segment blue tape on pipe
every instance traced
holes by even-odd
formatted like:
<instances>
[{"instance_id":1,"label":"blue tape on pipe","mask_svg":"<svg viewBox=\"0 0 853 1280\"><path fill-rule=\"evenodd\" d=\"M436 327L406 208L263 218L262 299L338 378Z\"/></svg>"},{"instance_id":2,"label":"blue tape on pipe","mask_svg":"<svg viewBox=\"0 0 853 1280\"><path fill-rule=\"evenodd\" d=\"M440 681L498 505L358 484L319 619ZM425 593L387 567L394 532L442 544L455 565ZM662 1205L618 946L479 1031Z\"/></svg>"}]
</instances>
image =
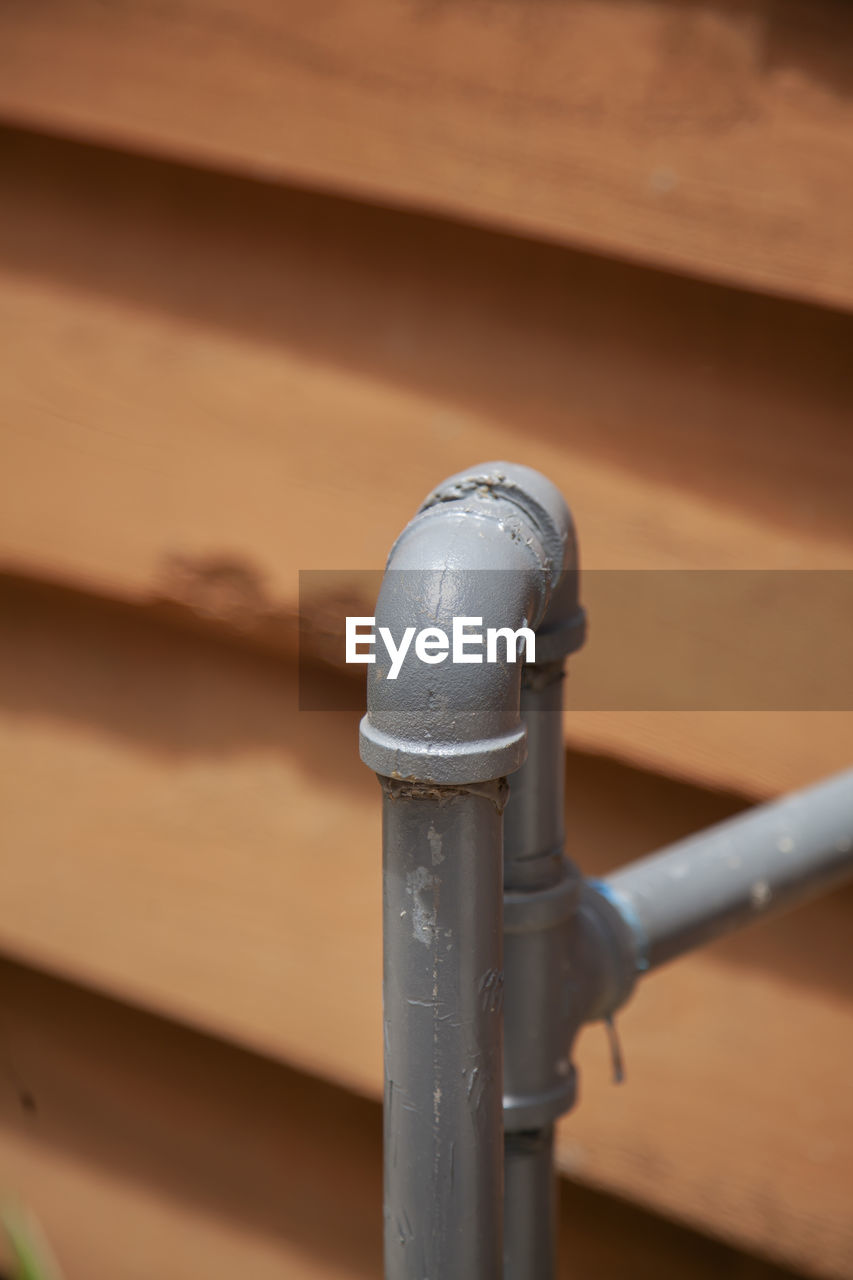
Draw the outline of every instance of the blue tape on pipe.
<instances>
[{"instance_id":1,"label":"blue tape on pipe","mask_svg":"<svg viewBox=\"0 0 853 1280\"><path fill-rule=\"evenodd\" d=\"M606 880L588 879L587 883L613 906L625 922L634 937L636 949L636 968L638 972L647 972L650 967L649 953L650 947L648 938L631 900L617 892Z\"/></svg>"}]
</instances>

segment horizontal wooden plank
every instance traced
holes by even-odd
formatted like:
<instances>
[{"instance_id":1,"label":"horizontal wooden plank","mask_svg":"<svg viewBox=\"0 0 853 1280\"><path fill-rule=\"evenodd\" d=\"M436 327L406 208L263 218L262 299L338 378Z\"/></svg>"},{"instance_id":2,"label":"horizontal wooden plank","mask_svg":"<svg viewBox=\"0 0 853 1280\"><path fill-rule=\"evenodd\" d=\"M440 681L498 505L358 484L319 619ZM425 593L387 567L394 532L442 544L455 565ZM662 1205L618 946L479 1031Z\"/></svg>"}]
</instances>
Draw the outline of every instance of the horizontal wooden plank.
<instances>
[{"instance_id":1,"label":"horizontal wooden plank","mask_svg":"<svg viewBox=\"0 0 853 1280\"><path fill-rule=\"evenodd\" d=\"M760 942L741 938L728 954L722 950L675 965L648 978L621 1019L620 1036L626 1059L627 1083L615 1088L607 1077L607 1050L603 1030L587 1029L579 1056L582 1103L560 1126L557 1158L563 1171L693 1225L707 1224L713 1215L714 1230L728 1240L753 1247L808 1274L847 1277L853 1272L853 1224L849 1210L853 1161L851 1088L842 1063L853 1049L853 1009L849 982L810 986L804 981L811 946L849 970L843 938L849 936L853 898L849 895L826 915L816 907L810 920L791 915L757 966ZM828 950L821 931L824 926L833 931ZM812 1214L819 1203L820 1223Z\"/></svg>"},{"instance_id":2,"label":"horizontal wooden plank","mask_svg":"<svg viewBox=\"0 0 853 1280\"><path fill-rule=\"evenodd\" d=\"M157 1275L183 1280L297 1276L313 1280L381 1275L381 1109L297 1072L6 962L0 962L5 1054L14 1067L0 1081L0 1182L27 1199L73 1280L134 1280ZM741 1280L783 1280L787 1273L583 1188L563 1184L560 1203L561 1275L588 1280L629 1266L635 1279L707 1280L733 1268Z\"/></svg>"},{"instance_id":3,"label":"horizontal wooden plank","mask_svg":"<svg viewBox=\"0 0 853 1280\"><path fill-rule=\"evenodd\" d=\"M8 119L247 172L437 211L722 280L846 307L853 301L850 205L853 194L853 71L845 54L853 38L853 18L844 0L786 0L718 5L582 0L569 6L508 3L495 10L472 1L439 8L368 0L358 6L277 4L270 0L180 0L167 8L150 0L105 8L95 0L79 0L74 8L52 1L6 7L0 27L0 112Z\"/></svg>"},{"instance_id":4,"label":"horizontal wooden plank","mask_svg":"<svg viewBox=\"0 0 853 1280\"><path fill-rule=\"evenodd\" d=\"M379 804L375 781L357 760L355 715L297 712L294 672L277 660L150 620L143 611L68 599L22 587L4 598L0 747L5 852L0 863L0 947L5 953L190 1023L376 1098L381 1081ZM846 1070L853 1044L848 946L852 901L848 892L771 923L652 977L622 1020L630 1083L622 1092L609 1090L603 1034L593 1028L582 1043L583 1103L562 1134L561 1160L581 1180L623 1194L742 1245L808 1266L814 1274L851 1277L853 1250L844 1191L853 1177L853 1103ZM603 760L572 754L567 761L567 820L570 848L588 872L596 873L739 809L738 797L705 792Z\"/></svg>"},{"instance_id":5,"label":"horizontal wooden plank","mask_svg":"<svg viewBox=\"0 0 853 1280\"><path fill-rule=\"evenodd\" d=\"M157 1275L182 1280L250 1276L265 1280L292 1274L320 1280L378 1276L381 1272L381 1136L378 1107L286 1068L4 961L0 965L5 1070L0 1087L0 1182L36 1215L70 1279L136 1280Z\"/></svg>"},{"instance_id":6,"label":"horizontal wooden plank","mask_svg":"<svg viewBox=\"0 0 853 1280\"><path fill-rule=\"evenodd\" d=\"M599 568L849 568L853 562L850 504L853 458L848 439L850 318L664 277L502 237L32 138L6 134L0 314L4 369L0 397L5 464L0 482L0 558L8 569L78 584L134 602L167 601L235 635L286 649L294 643L298 569L380 566L393 537L440 476L479 459L507 455L540 467L564 488L575 510L585 567ZM578 713L567 723L572 742L760 796L804 783L845 763L853 754L851 718L830 714L729 715L709 712ZM761 627L775 629L772 612L760 601L737 643L760 648Z\"/></svg>"}]
</instances>

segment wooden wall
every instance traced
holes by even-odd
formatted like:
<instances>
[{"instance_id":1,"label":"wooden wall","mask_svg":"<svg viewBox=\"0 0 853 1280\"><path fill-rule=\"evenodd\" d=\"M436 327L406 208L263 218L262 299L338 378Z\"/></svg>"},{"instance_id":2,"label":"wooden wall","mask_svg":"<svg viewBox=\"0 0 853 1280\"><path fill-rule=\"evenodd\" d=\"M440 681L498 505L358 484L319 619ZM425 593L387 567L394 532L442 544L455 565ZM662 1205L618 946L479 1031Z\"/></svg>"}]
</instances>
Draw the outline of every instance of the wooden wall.
<instances>
[{"instance_id":1,"label":"wooden wall","mask_svg":"<svg viewBox=\"0 0 853 1280\"><path fill-rule=\"evenodd\" d=\"M0 789L0 1184L37 1211L73 1280L242 1275L379 1276L379 793L357 757L357 713L298 710L298 571L375 568L424 494L447 473L485 458L512 457L552 475L572 503L587 569L853 570L853 119L853 12L845 0L612 0L317 3L48 0L0 10ZM581 1276L853 1277L853 976L849 890L685 960L649 980L620 1020L629 1084L611 1087L603 1033L593 1027L581 1040L582 1104L560 1129L566 1271ZM733 617L694 634L656 693L692 670L745 672L785 634L797 641L783 710L572 709L566 720L567 822L573 855L593 873L851 762L853 714L836 689L853 633L847 595L792 612L789 583L768 576L764 590L740 592ZM574 666L579 689L606 685L608 640L593 611L590 647ZM353 702L348 677L318 660L305 677Z\"/></svg>"}]
</instances>

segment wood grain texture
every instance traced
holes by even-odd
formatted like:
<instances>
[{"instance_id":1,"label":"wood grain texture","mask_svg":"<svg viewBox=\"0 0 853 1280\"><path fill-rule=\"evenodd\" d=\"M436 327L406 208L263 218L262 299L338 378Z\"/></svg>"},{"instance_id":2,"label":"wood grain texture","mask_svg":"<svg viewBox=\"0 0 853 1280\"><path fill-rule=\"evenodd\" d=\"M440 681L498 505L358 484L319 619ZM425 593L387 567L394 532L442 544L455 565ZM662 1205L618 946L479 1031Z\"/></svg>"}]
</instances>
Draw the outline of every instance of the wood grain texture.
<instances>
[{"instance_id":1,"label":"wood grain texture","mask_svg":"<svg viewBox=\"0 0 853 1280\"><path fill-rule=\"evenodd\" d=\"M297 713L294 674L278 660L146 619L141 611L33 596L31 586L6 597L0 744L4 852L0 864L0 950L377 1098L381 1082L379 797L375 781L355 757L356 715ZM623 1020L630 1086L611 1091L603 1035L593 1028L582 1043L583 1103L565 1129L561 1160L583 1182L611 1189L729 1240L832 1276L853 1276L849 1212L844 1198L853 1176L853 1098L846 1069L853 1046L848 948L852 902L847 892L755 929L650 979ZM592 757L568 756L567 817L570 851L594 874L738 810L743 799L699 790Z\"/></svg>"},{"instance_id":2,"label":"wood grain texture","mask_svg":"<svg viewBox=\"0 0 853 1280\"><path fill-rule=\"evenodd\" d=\"M160 1274L174 1280L304 1277L308 1280L349 1280L381 1274L381 1108L272 1062L4 961L0 963L4 1070L0 1087L0 1183L17 1191L36 1212L73 1280L145 1280ZM791 1274L584 1188L563 1183L560 1202L561 1276L589 1280L630 1267L633 1280L710 1280L724 1272L738 1280L783 1280Z\"/></svg>"},{"instance_id":3,"label":"wood grain texture","mask_svg":"<svg viewBox=\"0 0 853 1280\"><path fill-rule=\"evenodd\" d=\"M366 0L356 8L333 0L308 6L271 0L181 0L167 8L150 0L106 7L92 0L69 6L54 1L5 7L0 28L0 110L7 119L255 174L440 212L738 284L847 307L853 300L850 206L853 195L853 69L848 58L853 22L846 0L732 0L675 4L667 0L580 0L567 4L424 3Z\"/></svg>"},{"instance_id":4,"label":"wood grain texture","mask_svg":"<svg viewBox=\"0 0 853 1280\"><path fill-rule=\"evenodd\" d=\"M2 961L0 967L3 1072L0 1090L0 1183L25 1201L41 1222L71 1280L148 1280L151 1276L268 1279L288 1276L341 1280L381 1275L381 1123L377 1107L284 1067Z\"/></svg>"},{"instance_id":5,"label":"wood grain texture","mask_svg":"<svg viewBox=\"0 0 853 1280\"><path fill-rule=\"evenodd\" d=\"M598 1028L588 1029L580 1054L582 1101L575 1114L560 1123L558 1162L564 1171L693 1225L705 1224L712 1204L715 1232L734 1243L759 1246L766 1255L818 1276L849 1277L853 1271L853 1223L850 1212L850 1189L853 1184L853 1094L845 1064L853 1048L853 1009L850 989L799 985L805 971L795 971L811 945L822 945L819 910L800 933L795 915L773 945L778 955L788 947L788 963L781 972L739 964L721 948L664 970L644 983L621 1019L620 1036L626 1057L627 1083L618 1089L607 1080L605 1034ZM853 899L847 894L844 913L836 916L836 960L844 967Z\"/></svg>"},{"instance_id":6,"label":"wood grain texture","mask_svg":"<svg viewBox=\"0 0 853 1280\"><path fill-rule=\"evenodd\" d=\"M586 568L851 568L850 318L665 277L473 230L7 133L0 314L4 372L0 393L3 456L0 558L14 572L67 581L133 602L167 601L236 636L293 649L299 568L376 567L421 498L443 474L487 457L519 458L551 475L573 502ZM580 713L567 723L572 742L704 781L765 795L811 781L853 758L850 715L637 711ZM761 649L761 628L779 629L762 603L747 616L736 643Z\"/></svg>"}]
</instances>

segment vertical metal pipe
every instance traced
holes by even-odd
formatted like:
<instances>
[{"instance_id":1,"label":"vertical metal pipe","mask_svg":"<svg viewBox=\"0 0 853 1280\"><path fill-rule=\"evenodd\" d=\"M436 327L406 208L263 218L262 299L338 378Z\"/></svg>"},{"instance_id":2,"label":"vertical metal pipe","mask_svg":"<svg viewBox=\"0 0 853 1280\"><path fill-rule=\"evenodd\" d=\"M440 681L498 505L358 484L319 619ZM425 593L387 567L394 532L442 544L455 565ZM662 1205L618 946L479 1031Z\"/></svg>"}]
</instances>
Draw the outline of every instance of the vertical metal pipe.
<instances>
[{"instance_id":1,"label":"vertical metal pipe","mask_svg":"<svg viewBox=\"0 0 853 1280\"><path fill-rule=\"evenodd\" d=\"M504 1280L551 1280L556 1274L556 1257L557 1187L553 1164L554 1126L548 1125L536 1130L507 1133L505 1143L505 1221Z\"/></svg>"},{"instance_id":2,"label":"vertical metal pipe","mask_svg":"<svg viewBox=\"0 0 853 1280\"><path fill-rule=\"evenodd\" d=\"M513 932L508 925L505 941L506 992L505 1083L505 1280L553 1280L556 1264L556 1188L553 1164L554 1127L548 1114L535 1116L530 1106L540 1074L535 1068L535 1059L563 1059L568 1047L559 1043L562 1024L558 1014L566 974L552 965L548 933ZM525 765L511 777L504 832L504 891L512 895L536 894L552 889L564 880L564 758L562 728L563 690L563 661L525 668L522 679L521 714L527 728L528 754ZM566 1061L566 1106L570 1104L573 1081ZM555 1098L556 1112L563 1108Z\"/></svg>"},{"instance_id":3,"label":"vertical metal pipe","mask_svg":"<svg viewBox=\"0 0 853 1280\"><path fill-rule=\"evenodd\" d=\"M368 710L360 727L360 756L384 780L386 1109L385 1113L386 1277L391 1280L494 1280L502 1274L503 1153L502 1094L502 811L507 785L499 780L523 765L526 733L519 709L521 676L517 648L495 657L423 655L416 641L412 655L397 667L377 650L368 673ZM402 642L403 635L449 633L458 620L472 619L503 632L533 629L540 662L547 663L582 643L584 620L577 598L577 554L571 516L559 491L531 469L497 461L452 476L430 495L392 547L375 614L378 634ZM542 960L554 960L553 939L575 901L561 883L552 891L522 893L521 910L505 897L504 925L521 951L514 1020L525 1039L525 984L537 993L538 1007L552 1011L562 966L546 964L547 982L527 982ZM517 1070L516 1129L541 1128L552 1122L554 1098L562 1099L569 1085L550 1051L554 1037L547 1032L532 1073ZM540 867L519 868L519 876L533 886L553 857L549 853ZM527 822L539 825L533 796ZM528 899L535 899L534 921L527 914ZM550 1024L537 1015L536 1032ZM553 1074L542 1071L543 1054Z\"/></svg>"},{"instance_id":4,"label":"vertical metal pipe","mask_svg":"<svg viewBox=\"0 0 853 1280\"><path fill-rule=\"evenodd\" d=\"M385 1236L385 1280L496 1280L502 1269L502 1027L501 828L507 783L499 780L461 787L395 781L383 777L384 818Z\"/></svg>"},{"instance_id":5,"label":"vertical metal pipe","mask_svg":"<svg viewBox=\"0 0 853 1280\"><path fill-rule=\"evenodd\" d=\"M510 780L510 796L505 815L504 838L504 889L513 892L531 892L547 888L559 882L563 873L564 819L564 753L562 724L564 665L562 659L545 665L525 666L522 676L520 712L527 729L527 759Z\"/></svg>"}]
</instances>

